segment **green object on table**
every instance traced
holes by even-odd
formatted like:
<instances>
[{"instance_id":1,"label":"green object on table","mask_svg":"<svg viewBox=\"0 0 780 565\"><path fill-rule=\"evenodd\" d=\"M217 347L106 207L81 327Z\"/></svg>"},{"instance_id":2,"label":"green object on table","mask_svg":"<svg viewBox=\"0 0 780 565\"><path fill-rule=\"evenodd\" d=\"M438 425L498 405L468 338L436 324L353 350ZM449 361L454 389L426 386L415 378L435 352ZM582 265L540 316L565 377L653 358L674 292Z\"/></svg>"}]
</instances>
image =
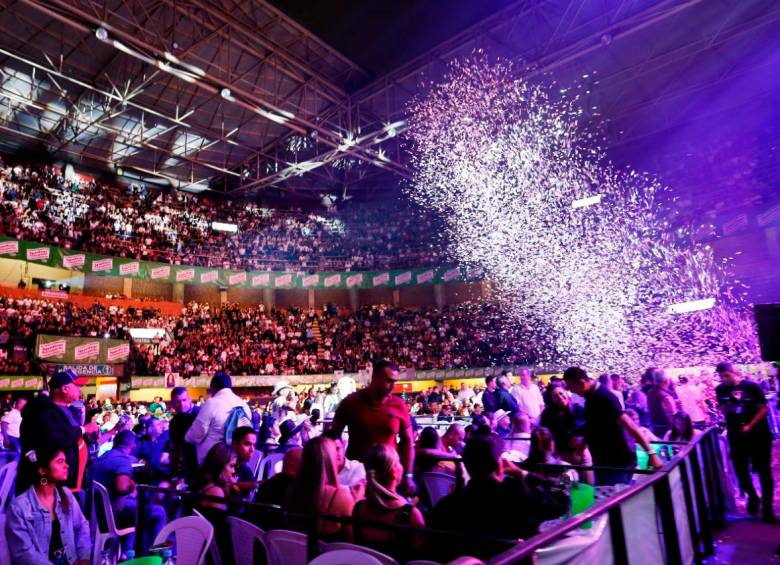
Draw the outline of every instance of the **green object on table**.
<instances>
[{"instance_id":1,"label":"green object on table","mask_svg":"<svg viewBox=\"0 0 780 565\"><path fill-rule=\"evenodd\" d=\"M158 556L147 556L121 562L121 565L162 565L162 558Z\"/></svg>"},{"instance_id":2,"label":"green object on table","mask_svg":"<svg viewBox=\"0 0 780 565\"><path fill-rule=\"evenodd\" d=\"M570 491L571 509L568 515L574 516L592 507L595 503L595 488L587 484L576 482L572 484ZM583 529L589 529L593 525L592 521L587 521L580 527Z\"/></svg>"}]
</instances>

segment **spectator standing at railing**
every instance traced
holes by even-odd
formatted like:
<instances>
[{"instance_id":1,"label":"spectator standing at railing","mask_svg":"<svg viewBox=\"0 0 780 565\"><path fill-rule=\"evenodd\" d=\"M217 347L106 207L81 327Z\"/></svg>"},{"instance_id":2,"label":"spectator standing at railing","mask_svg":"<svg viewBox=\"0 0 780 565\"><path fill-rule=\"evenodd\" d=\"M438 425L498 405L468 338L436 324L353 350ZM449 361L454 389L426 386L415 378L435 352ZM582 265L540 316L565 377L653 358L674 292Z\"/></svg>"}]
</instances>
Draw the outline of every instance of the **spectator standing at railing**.
<instances>
[{"instance_id":1,"label":"spectator standing at railing","mask_svg":"<svg viewBox=\"0 0 780 565\"><path fill-rule=\"evenodd\" d=\"M200 410L199 406L194 405L185 387L175 387L171 392L171 406L175 414L169 424L169 434L171 445L170 460L172 476L176 478L182 478L190 482L197 468L197 458L195 446L185 441L185 436Z\"/></svg>"},{"instance_id":2,"label":"spectator standing at railing","mask_svg":"<svg viewBox=\"0 0 780 565\"><path fill-rule=\"evenodd\" d=\"M597 470L595 474L596 486L612 485L629 482L632 475L631 471L636 465L636 455L630 447L625 434L629 434L648 452L650 465L656 468L661 468L663 463L634 423L623 411L614 394L589 377L585 371L578 367L570 367L564 373L564 381L571 391L585 398L585 406L583 414L584 424L584 436L591 453L594 465L627 469L625 470Z\"/></svg>"},{"instance_id":3,"label":"spectator standing at railing","mask_svg":"<svg viewBox=\"0 0 780 565\"><path fill-rule=\"evenodd\" d=\"M766 399L762 390L756 383L744 379L738 370L731 363L723 362L717 365L716 370L722 381L715 389L718 405L725 418L731 456L741 489L748 495L747 512L752 515L758 515L760 501L763 520L769 523L776 523L773 506L774 484L771 467L772 445L772 434L767 421L768 408ZM750 466L759 476L761 487L761 501L757 495L750 472Z\"/></svg>"},{"instance_id":4,"label":"spectator standing at railing","mask_svg":"<svg viewBox=\"0 0 780 565\"><path fill-rule=\"evenodd\" d=\"M20 428L22 421L22 416L21 412L27 401L25 397L18 397L15 401L11 410L2 417L2 422L0 426L2 430L2 435L3 443L6 448L19 453L21 449L20 442Z\"/></svg>"},{"instance_id":5,"label":"spectator standing at railing","mask_svg":"<svg viewBox=\"0 0 780 565\"><path fill-rule=\"evenodd\" d=\"M530 369L522 368L519 372L519 382L512 386L510 392L518 404L519 410L525 412L528 416L533 424L537 424L540 416L545 406L544 400L538 386L533 382Z\"/></svg>"},{"instance_id":6,"label":"spectator standing at railing","mask_svg":"<svg viewBox=\"0 0 780 565\"><path fill-rule=\"evenodd\" d=\"M656 436L663 437L671 427L672 419L677 410L674 398L669 388L670 380L662 369L655 369L653 372L653 385L647 393L648 407L651 423L651 429Z\"/></svg>"}]
</instances>

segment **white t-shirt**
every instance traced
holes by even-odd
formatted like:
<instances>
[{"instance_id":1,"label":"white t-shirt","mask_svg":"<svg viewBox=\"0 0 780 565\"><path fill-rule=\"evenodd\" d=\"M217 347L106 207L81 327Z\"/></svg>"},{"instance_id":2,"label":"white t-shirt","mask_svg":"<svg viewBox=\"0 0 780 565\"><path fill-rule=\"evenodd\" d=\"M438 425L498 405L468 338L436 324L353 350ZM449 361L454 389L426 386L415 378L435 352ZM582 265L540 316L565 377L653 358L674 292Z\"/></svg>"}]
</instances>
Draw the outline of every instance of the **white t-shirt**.
<instances>
[{"instance_id":1,"label":"white t-shirt","mask_svg":"<svg viewBox=\"0 0 780 565\"><path fill-rule=\"evenodd\" d=\"M8 428L7 433L9 437L20 438L20 425L22 421L22 416L20 411L14 408L2 417L2 422L8 424Z\"/></svg>"},{"instance_id":2,"label":"white t-shirt","mask_svg":"<svg viewBox=\"0 0 780 565\"><path fill-rule=\"evenodd\" d=\"M544 407L544 401L541 393L538 387L533 383L527 388L518 383L511 388L510 393L517 401L521 411L526 413L532 421L538 420Z\"/></svg>"}]
</instances>

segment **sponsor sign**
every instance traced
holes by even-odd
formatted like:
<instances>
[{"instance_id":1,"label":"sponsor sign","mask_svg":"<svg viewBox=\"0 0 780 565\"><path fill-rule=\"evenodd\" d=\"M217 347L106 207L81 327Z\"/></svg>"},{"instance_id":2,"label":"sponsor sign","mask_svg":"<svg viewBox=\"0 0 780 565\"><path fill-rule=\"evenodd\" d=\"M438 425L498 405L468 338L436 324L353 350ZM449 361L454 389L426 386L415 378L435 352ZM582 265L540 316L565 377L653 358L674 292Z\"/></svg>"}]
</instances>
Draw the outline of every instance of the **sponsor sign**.
<instances>
[{"instance_id":1,"label":"sponsor sign","mask_svg":"<svg viewBox=\"0 0 780 565\"><path fill-rule=\"evenodd\" d=\"M72 370L79 376L114 376L114 368L112 365L102 364L57 364L57 371Z\"/></svg>"},{"instance_id":2,"label":"sponsor sign","mask_svg":"<svg viewBox=\"0 0 780 565\"><path fill-rule=\"evenodd\" d=\"M72 269L73 268L84 267L86 259L85 254L77 254L73 255L69 255L63 256L62 264L64 268Z\"/></svg>"},{"instance_id":3,"label":"sponsor sign","mask_svg":"<svg viewBox=\"0 0 780 565\"><path fill-rule=\"evenodd\" d=\"M444 273L443 278L442 276L443 281L448 282L459 278L461 273L459 268L455 268L449 270Z\"/></svg>"},{"instance_id":4,"label":"sponsor sign","mask_svg":"<svg viewBox=\"0 0 780 565\"><path fill-rule=\"evenodd\" d=\"M121 264L119 268L119 275L125 275L138 274L140 271L140 262L131 262L129 263Z\"/></svg>"},{"instance_id":5,"label":"sponsor sign","mask_svg":"<svg viewBox=\"0 0 780 565\"><path fill-rule=\"evenodd\" d=\"M395 277L395 283L396 285L409 283L412 279L412 273L410 272L405 272Z\"/></svg>"},{"instance_id":6,"label":"sponsor sign","mask_svg":"<svg viewBox=\"0 0 780 565\"><path fill-rule=\"evenodd\" d=\"M311 275L303 277L302 282L303 287L305 287L314 286L318 284L319 280L319 275L314 274L316 275Z\"/></svg>"},{"instance_id":7,"label":"sponsor sign","mask_svg":"<svg viewBox=\"0 0 780 565\"><path fill-rule=\"evenodd\" d=\"M213 282L218 280L218 271L209 271L207 272L201 273L200 278L201 283Z\"/></svg>"},{"instance_id":8,"label":"sponsor sign","mask_svg":"<svg viewBox=\"0 0 780 565\"><path fill-rule=\"evenodd\" d=\"M74 360L79 361L99 356L100 352L100 341L93 341L74 347Z\"/></svg>"},{"instance_id":9,"label":"sponsor sign","mask_svg":"<svg viewBox=\"0 0 780 565\"><path fill-rule=\"evenodd\" d=\"M65 299L69 297L68 293L64 291L49 290L45 290L41 292L42 296L46 298Z\"/></svg>"},{"instance_id":10,"label":"sponsor sign","mask_svg":"<svg viewBox=\"0 0 780 565\"><path fill-rule=\"evenodd\" d=\"M40 247L36 248L27 249L26 255L28 260L41 261L48 261L50 257L50 249L47 247Z\"/></svg>"},{"instance_id":11,"label":"sponsor sign","mask_svg":"<svg viewBox=\"0 0 780 565\"><path fill-rule=\"evenodd\" d=\"M355 275L348 276L346 280L346 286L349 288L359 285L363 283L363 274L353 274Z\"/></svg>"},{"instance_id":12,"label":"sponsor sign","mask_svg":"<svg viewBox=\"0 0 780 565\"><path fill-rule=\"evenodd\" d=\"M339 283L342 277L338 274L327 276L324 280L324 286L327 287L338 286Z\"/></svg>"},{"instance_id":13,"label":"sponsor sign","mask_svg":"<svg viewBox=\"0 0 780 565\"><path fill-rule=\"evenodd\" d=\"M111 271L113 267L113 258L106 258L104 259L94 260L92 263L92 272L100 272Z\"/></svg>"},{"instance_id":14,"label":"sponsor sign","mask_svg":"<svg viewBox=\"0 0 780 565\"><path fill-rule=\"evenodd\" d=\"M241 273L233 274L228 277L228 281L229 285L241 284L247 281L247 275L246 271Z\"/></svg>"},{"instance_id":15,"label":"sponsor sign","mask_svg":"<svg viewBox=\"0 0 780 565\"><path fill-rule=\"evenodd\" d=\"M270 281L270 274L262 274L258 275L252 277L251 285L253 286L268 285Z\"/></svg>"},{"instance_id":16,"label":"sponsor sign","mask_svg":"<svg viewBox=\"0 0 780 565\"><path fill-rule=\"evenodd\" d=\"M390 279L390 274L388 273L383 273L379 275L374 277L373 278L373 286L379 286L388 283Z\"/></svg>"},{"instance_id":17,"label":"sponsor sign","mask_svg":"<svg viewBox=\"0 0 780 565\"><path fill-rule=\"evenodd\" d=\"M276 277L275 282L275 286L289 286L292 282L292 274L287 273L283 275Z\"/></svg>"},{"instance_id":18,"label":"sponsor sign","mask_svg":"<svg viewBox=\"0 0 780 565\"><path fill-rule=\"evenodd\" d=\"M0 243L0 255L4 255L9 254L14 255L18 254L19 248L19 241L5 241Z\"/></svg>"},{"instance_id":19,"label":"sponsor sign","mask_svg":"<svg viewBox=\"0 0 780 565\"><path fill-rule=\"evenodd\" d=\"M421 273L417 275L417 283L420 284L433 280L434 276L434 272L433 270L429 270Z\"/></svg>"},{"instance_id":20,"label":"sponsor sign","mask_svg":"<svg viewBox=\"0 0 780 565\"><path fill-rule=\"evenodd\" d=\"M152 279L160 279L165 278L165 279L169 278L170 274L171 268L170 266L164 266L160 267L154 268L150 270L150 275Z\"/></svg>"},{"instance_id":21,"label":"sponsor sign","mask_svg":"<svg viewBox=\"0 0 780 565\"><path fill-rule=\"evenodd\" d=\"M125 360L129 355L130 348L129 344L126 343L111 347L107 348L106 359L109 362L120 360Z\"/></svg>"},{"instance_id":22,"label":"sponsor sign","mask_svg":"<svg viewBox=\"0 0 780 565\"><path fill-rule=\"evenodd\" d=\"M45 359L45 358L64 355L66 353L67 343L65 339L58 340L45 343L40 343L38 349L38 357Z\"/></svg>"},{"instance_id":23,"label":"sponsor sign","mask_svg":"<svg viewBox=\"0 0 780 565\"><path fill-rule=\"evenodd\" d=\"M195 273L194 269L183 269L185 270L180 270L176 272L176 281L179 282L183 281L192 280L195 278Z\"/></svg>"}]
</instances>

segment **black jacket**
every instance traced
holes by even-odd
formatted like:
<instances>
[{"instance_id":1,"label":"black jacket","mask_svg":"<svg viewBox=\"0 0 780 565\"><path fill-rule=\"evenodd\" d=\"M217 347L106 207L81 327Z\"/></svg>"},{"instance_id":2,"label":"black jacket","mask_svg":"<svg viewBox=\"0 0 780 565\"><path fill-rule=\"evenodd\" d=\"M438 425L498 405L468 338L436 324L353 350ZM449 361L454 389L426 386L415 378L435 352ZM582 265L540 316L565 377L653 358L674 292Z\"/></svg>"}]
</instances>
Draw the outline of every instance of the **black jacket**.
<instances>
[{"instance_id":1,"label":"black jacket","mask_svg":"<svg viewBox=\"0 0 780 565\"><path fill-rule=\"evenodd\" d=\"M67 487L76 487L78 471L78 444L82 434L80 426L73 424L64 411L46 396L38 396L27 403L22 412L22 422L20 428L20 440L23 454L44 446L57 446L63 450L69 467Z\"/></svg>"}]
</instances>

